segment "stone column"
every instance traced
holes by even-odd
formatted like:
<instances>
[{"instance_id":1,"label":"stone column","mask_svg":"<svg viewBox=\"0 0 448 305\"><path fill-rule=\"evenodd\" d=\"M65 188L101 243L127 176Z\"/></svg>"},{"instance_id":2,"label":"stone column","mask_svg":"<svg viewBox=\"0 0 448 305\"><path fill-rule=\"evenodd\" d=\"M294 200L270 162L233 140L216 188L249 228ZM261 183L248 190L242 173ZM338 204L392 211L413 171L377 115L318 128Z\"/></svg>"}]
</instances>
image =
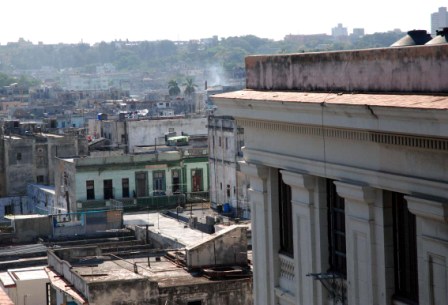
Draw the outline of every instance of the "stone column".
<instances>
[{"instance_id":1,"label":"stone column","mask_svg":"<svg viewBox=\"0 0 448 305\"><path fill-rule=\"evenodd\" d=\"M345 199L346 242L347 278L347 299L349 305L368 304L377 304L376 297L376 268L377 264L376 259L374 217L374 209L373 204L376 196L376 192L373 188L340 182L335 182L338 194Z\"/></svg>"},{"instance_id":2,"label":"stone column","mask_svg":"<svg viewBox=\"0 0 448 305\"><path fill-rule=\"evenodd\" d=\"M314 190L316 181L316 177L304 174L293 173L283 170L281 172L284 183L291 185L292 199L293 224L295 280L295 294L296 304L316 304L317 292L317 282L311 277L305 276L310 273L318 273L322 270L317 270L316 257L315 214L314 213Z\"/></svg>"},{"instance_id":3,"label":"stone column","mask_svg":"<svg viewBox=\"0 0 448 305\"><path fill-rule=\"evenodd\" d=\"M275 304L275 294L276 278L275 263L278 259L273 256L272 237L272 221L270 217L270 202L268 194L268 183L270 171L268 167L250 164L243 161L239 163L242 172L247 175L250 180L251 220L252 226L252 240L253 260L254 304L263 305Z\"/></svg>"},{"instance_id":4,"label":"stone column","mask_svg":"<svg viewBox=\"0 0 448 305\"><path fill-rule=\"evenodd\" d=\"M418 198L410 196L405 196L408 206L410 212L416 215L418 270L419 294L419 304L448 304L448 293L447 289L448 285L448 202L437 201Z\"/></svg>"}]
</instances>

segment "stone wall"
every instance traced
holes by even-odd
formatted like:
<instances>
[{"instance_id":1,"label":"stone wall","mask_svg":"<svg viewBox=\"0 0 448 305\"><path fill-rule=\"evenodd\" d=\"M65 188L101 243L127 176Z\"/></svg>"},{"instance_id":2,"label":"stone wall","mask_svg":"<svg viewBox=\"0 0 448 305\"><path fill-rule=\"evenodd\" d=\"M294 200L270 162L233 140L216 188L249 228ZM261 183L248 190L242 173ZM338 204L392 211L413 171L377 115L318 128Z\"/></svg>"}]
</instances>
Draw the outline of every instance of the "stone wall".
<instances>
[{"instance_id":1,"label":"stone wall","mask_svg":"<svg viewBox=\"0 0 448 305\"><path fill-rule=\"evenodd\" d=\"M257 56L250 56L246 58L246 70L247 76L246 85L247 89L280 91L285 90L339 92L421 92L446 93L448 89L448 45L440 45L436 46L423 46L358 50L350 51L323 52L283 55Z\"/></svg>"}]
</instances>

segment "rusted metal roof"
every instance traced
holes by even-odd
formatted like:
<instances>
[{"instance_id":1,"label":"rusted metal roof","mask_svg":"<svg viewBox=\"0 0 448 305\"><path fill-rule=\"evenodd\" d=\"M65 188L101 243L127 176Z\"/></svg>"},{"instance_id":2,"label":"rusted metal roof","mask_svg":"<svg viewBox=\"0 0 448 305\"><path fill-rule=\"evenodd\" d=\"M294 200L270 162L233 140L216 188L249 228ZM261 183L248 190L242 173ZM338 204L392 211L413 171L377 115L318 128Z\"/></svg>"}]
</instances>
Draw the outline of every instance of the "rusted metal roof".
<instances>
[{"instance_id":1,"label":"rusted metal roof","mask_svg":"<svg viewBox=\"0 0 448 305\"><path fill-rule=\"evenodd\" d=\"M422 95L398 94L394 93L388 94L368 94L346 93L329 93L307 92L266 91L243 90L214 95L213 98L220 98L240 100L279 102L284 102L318 104L322 103L340 105L364 105L384 107L406 108L415 109L427 109L448 110L448 95Z\"/></svg>"}]
</instances>

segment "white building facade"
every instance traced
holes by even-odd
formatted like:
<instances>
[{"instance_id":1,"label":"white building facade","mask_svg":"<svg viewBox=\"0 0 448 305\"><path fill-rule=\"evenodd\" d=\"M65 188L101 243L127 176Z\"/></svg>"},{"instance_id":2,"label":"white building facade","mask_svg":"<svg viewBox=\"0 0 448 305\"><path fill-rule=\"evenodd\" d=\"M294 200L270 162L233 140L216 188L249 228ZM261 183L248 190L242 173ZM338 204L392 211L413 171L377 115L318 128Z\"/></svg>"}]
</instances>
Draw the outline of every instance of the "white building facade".
<instances>
[{"instance_id":1,"label":"white building facade","mask_svg":"<svg viewBox=\"0 0 448 305\"><path fill-rule=\"evenodd\" d=\"M445 7L440 7L437 12L432 13L431 16L431 33L432 35L436 35L436 31L439 30L443 29L444 27L448 27L448 15L447 8Z\"/></svg>"},{"instance_id":2,"label":"white building facade","mask_svg":"<svg viewBox=\"0 0 448 305\"><path fill-rule=\"evenodd\" d=\"M247 90L217 95L213 99L218 108L217 114L234 116L239 127L244 128L244 160L241 170L250 176L254 275L254 304L448 304L448 112L448 81L447 68L448 46L418 47L256 57L246 57ZM396 58L407 58L412 65L406 63ZM327 283L328 290L320 281Z\"/></svg>"},{"instance_id":3,"label":"white building facade","mask_svg":"<svg viewBox=\"0 0 448 305\"><path fill-rule=\"evenodd\" d=\"M235 120L231 117L218 117L210 115L208 119L209 162L210 174L210 199L211 203L214 208L227 204L230 208L229 212L235 217L250 218L250 210L248 192L249 181L246 175L241 172L238 162L242 160L243 155L241 148L244 144L243 133L243 129L238 127Z\"/></svg>"}]
</instances>

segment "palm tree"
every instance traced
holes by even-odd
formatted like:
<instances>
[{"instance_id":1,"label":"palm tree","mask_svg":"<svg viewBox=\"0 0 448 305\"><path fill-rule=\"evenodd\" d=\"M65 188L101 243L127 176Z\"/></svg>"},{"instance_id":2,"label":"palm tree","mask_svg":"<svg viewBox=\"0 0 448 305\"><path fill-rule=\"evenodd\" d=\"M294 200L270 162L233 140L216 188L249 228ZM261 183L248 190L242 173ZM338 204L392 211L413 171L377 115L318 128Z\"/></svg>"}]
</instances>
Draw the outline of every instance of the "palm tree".
<instances>
[{"instance_id":1,"label":"palm tree","mask_svg":"<svg viewBox=\"0 0 448 305\"><path fill-rule=\"evenodd\" d=\"M186 81L183 85L185 86L184 91L184 95L189 105L189 112L192 112L192 98L194 93L195 93L197 85L195 84L193 78L188 77L187 76Z\"/></svg>"},{"instance_id":2,"label":"palm tree","mask_svg":"<svg viewBox=\"0 0 448 305\"><path fill-rule=\"evenodd\" d=\"M171 96L175 96L179 95L181 91L178 84L176 80L170 80L168 83L168 88L170 97Z\"/></svg>"}]
</instances>

